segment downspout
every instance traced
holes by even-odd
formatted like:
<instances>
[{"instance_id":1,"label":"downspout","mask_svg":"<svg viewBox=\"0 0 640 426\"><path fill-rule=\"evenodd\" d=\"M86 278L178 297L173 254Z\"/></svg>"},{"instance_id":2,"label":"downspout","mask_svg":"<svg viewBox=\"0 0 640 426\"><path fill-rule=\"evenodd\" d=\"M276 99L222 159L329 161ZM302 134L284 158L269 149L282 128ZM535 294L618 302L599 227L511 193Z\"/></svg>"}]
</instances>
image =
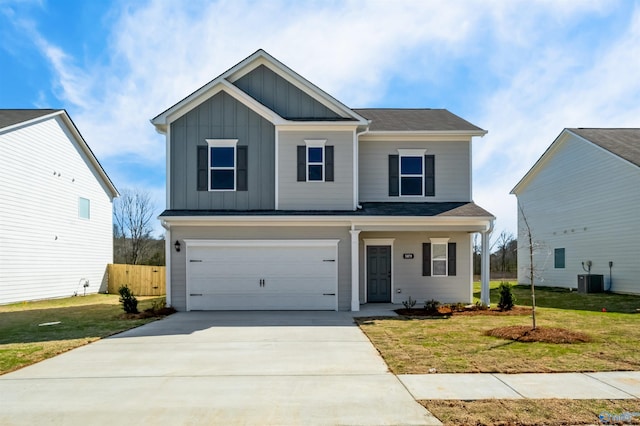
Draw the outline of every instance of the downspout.
<instances>
[{"instance_id":1,"label":"downspout","mask_svg":"<svg viewBox=\"0 0 640 426\"><path fill-rule=\"evenodd\" d=\"M489 241L490 236L494 228L494 223L495 219L491 219L488 229L482 232L482 254L481 277L481 302L483 305L490 306L490 264Z\"/></svg>"},{"instance_id":2,"label":"downspout","mask_svg":"<svg viewBox=\"0 0 640 426\"><path fill-rule=\"evenodd\" d=\"M165 242L165 271L166 275L165 279L166 281L165 285L166 297L166 304L169 308L171 305L171 266L172 262L171 251L172 242L171 233L171 228L169 224L165 221L161 220L162 227L166 229Z\"/></svg>"},{"instance_id":3,"label":"downspout","mask_svg":"<svg viewBox=\"0 0 640 426\"><path fill-rule=\"evenodd\" d=\"M370 131L369 127L371 123L371 120L368 120L367 128L361 132L355 132L354 158L354 207L354 211L362 208L359 202L359 139L361 135L368 133Z\"/></svg>"}]
</instances>

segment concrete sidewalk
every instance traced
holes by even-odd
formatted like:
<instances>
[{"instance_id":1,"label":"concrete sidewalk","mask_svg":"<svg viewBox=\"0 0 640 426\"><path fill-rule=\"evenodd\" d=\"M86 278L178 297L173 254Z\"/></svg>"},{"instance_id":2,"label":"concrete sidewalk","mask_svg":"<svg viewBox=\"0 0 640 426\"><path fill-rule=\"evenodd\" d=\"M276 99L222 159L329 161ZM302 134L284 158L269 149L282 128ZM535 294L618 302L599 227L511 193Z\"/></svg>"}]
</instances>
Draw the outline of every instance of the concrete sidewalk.
<instances>
[{"instance_id":1,"label":"concrete sidewalk","mask_svg":"<svg viewBox=\"0 0 640 426\"><path fill-rule=\"evenodd\" d=\"M455 400L502 399L545 399L549 398L570 399L640 399L640 370L631 372L561 373L494 374L438 374L416 375L398 375L398 377L416 400L450 399Z\"/></svg>"}]
</instances>

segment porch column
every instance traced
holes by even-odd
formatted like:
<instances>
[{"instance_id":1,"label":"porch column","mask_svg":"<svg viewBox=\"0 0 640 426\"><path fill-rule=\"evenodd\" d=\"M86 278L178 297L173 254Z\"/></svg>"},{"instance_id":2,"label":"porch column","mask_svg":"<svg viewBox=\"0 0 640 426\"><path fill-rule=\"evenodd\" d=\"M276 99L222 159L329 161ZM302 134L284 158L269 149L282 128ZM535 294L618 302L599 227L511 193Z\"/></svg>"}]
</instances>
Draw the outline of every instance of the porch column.
<instances>
[{"instance_id":1,"label":"porch column","mask_svg":"<svg viewBox=\"0 0 640 426\"><path fill-rule=\"evenodd\" d=\"M487 306L491 305L490 304L490 288L489 284L490 278L490 257L489 240L491 233L491 229L481 233L482 237L481 267L481 303Z\"/></svg>"},{"instance_id":2,"label":"porch column","mask_svg":"<svg viewBox=\"0 0 640 426\"><path fill-rule=\"evenodd\" d=\"M351 235L351 290L352 288L351 297L351 311L360 311L359 294L359 236L360 230L353 229L349 231Z\"/></svg>"}]
</instances>

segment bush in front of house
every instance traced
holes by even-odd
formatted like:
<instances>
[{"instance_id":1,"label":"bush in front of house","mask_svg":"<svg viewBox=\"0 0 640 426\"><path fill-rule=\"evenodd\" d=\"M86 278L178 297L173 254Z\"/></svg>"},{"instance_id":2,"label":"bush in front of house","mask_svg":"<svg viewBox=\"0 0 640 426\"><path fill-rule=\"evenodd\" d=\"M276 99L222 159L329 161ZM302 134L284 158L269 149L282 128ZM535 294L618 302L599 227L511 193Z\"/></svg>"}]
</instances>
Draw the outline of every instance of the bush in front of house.
<instances>
[{"instance_id":1,"label":"bush in front of house","mask_svg":"<svg viewBox=\"0 0 640 426\"><path fill-rule=\"evenodd\" d=\"M427 312L432 313L437 313L438 311L438 307L440 306L440 302L434 299L429 300L425 301L424 307Z\"/></svg>"},{"instance_id":2,"label":"bush in front of house","mask_svg":"<svg viewBox=\"0 0 640 426\"><path fill-rule=\"evenodd\" d=\"M139 313L137 307L138 301L130 289L125 284L118 289L120 296L119 302L122 304L125 313L131 314L135 314Z\"/></svg>"},{"instance_id":3,"label":"bush in front of house","mask_svg":"<svg viewBox=\"0 0 640 426\"><path fill-rule=\"evenodd\" d=\"M514 306L515 302L515 298L512 292L511 284L510 286L507 282L503 282L498 286L499 297L498 308L503 311L507 311L511 310Z\"/></svg>"}]
</instances>

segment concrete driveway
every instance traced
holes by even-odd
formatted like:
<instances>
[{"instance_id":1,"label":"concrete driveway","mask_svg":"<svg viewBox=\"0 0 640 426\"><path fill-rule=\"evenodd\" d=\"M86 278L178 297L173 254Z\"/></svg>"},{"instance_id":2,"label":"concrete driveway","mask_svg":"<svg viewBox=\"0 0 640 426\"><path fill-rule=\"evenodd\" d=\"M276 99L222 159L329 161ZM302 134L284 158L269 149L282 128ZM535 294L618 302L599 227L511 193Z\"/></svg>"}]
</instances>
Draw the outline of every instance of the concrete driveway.
<instances>
[{"instance_id":1,"label":"concrete driveway","mask_svg":"<svg viewBox=\"0 0 640 426\"><path fill-rule=\"evenodd\" d=\"M336 425L423 425L440 423L415 401L398 379L387 371L386 365L363 333L355 326L349 313L323 312L193 312L175 314L165 319L77 349L40 363L0 377L0 424L108 424L121 423L146 424L271 424L284 425L313 424Z\"/></svg>"}]
</instances>

